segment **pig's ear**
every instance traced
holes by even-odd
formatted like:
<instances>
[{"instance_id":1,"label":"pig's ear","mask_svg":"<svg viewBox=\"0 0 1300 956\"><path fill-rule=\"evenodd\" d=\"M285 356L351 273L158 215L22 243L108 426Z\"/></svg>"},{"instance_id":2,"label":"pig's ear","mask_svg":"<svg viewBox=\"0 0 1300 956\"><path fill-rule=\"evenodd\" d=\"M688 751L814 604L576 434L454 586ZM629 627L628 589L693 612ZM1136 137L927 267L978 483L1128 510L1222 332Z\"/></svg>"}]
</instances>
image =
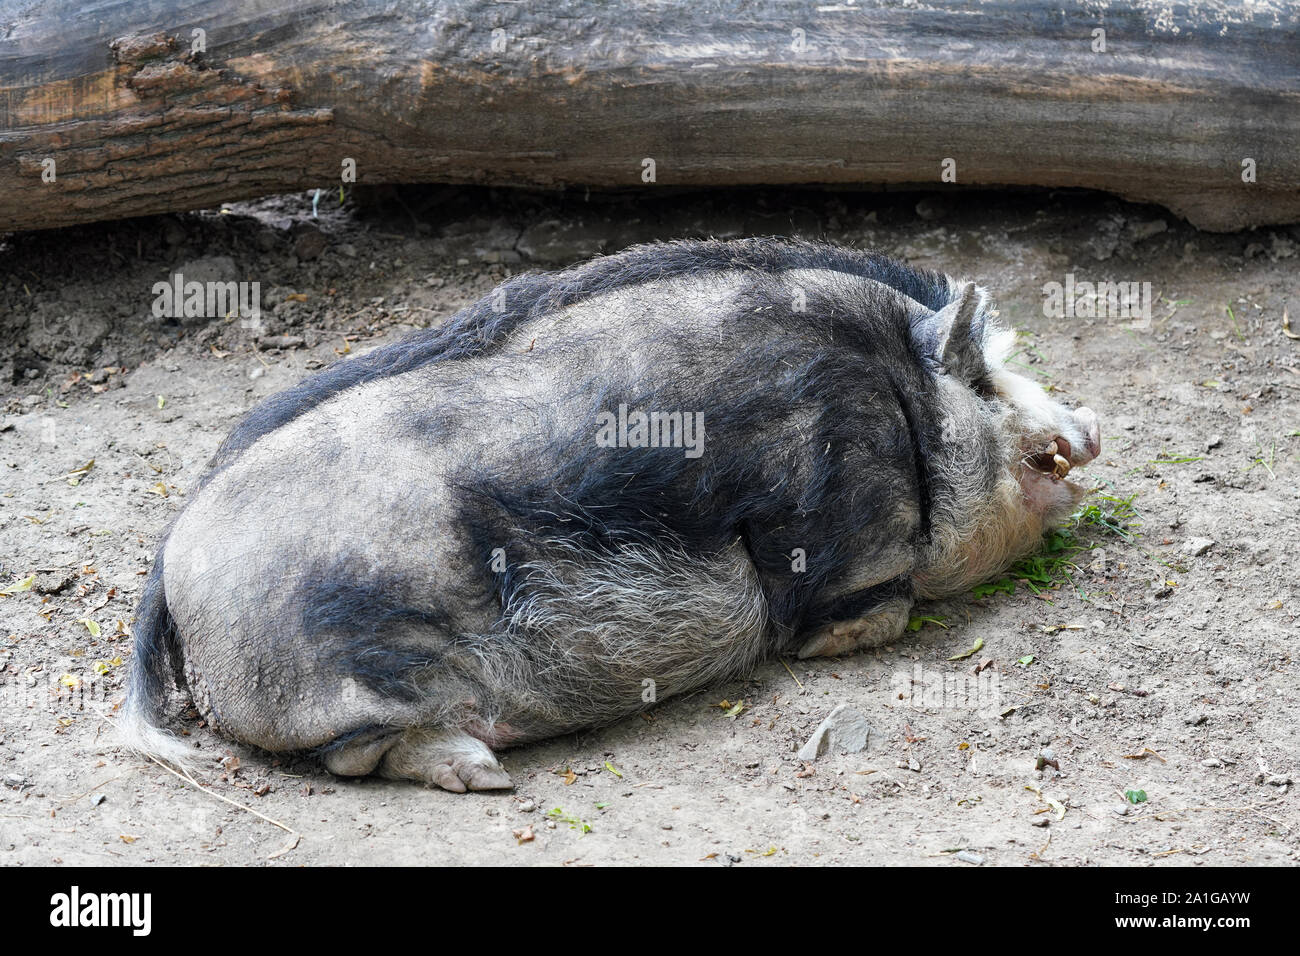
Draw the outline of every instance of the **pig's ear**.
<instances>
[{"instance_id":1,"label":"pig's ear","mask_svg":"<svg viewBox=\"0 0 1300 956\"><path fill-rule=\"evenodd\" d=\"M981 299L974 283L967 283L963 289L958 300L946 306L936 314L936 321L939 331L939 345L938 354L942 364L948 373L972 385L984 378L987 373L980 333L982 322L977 323L976 318Z\"/></svg>"}]
</instances>

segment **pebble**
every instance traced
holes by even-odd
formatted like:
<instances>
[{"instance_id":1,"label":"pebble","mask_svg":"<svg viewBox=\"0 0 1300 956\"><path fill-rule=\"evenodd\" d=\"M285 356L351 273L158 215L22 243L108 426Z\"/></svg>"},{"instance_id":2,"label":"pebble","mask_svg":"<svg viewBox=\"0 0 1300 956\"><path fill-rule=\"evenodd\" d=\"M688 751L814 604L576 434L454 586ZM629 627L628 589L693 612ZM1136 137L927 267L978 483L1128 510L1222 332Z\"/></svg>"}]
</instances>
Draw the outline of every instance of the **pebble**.
<instances>
[{"instance_id":1,"label":"pebble","mask_svg":"<svg viewBox=\"0 0 1300 956\"><path fill-rule=\"evenodd\" d=\"M64 590L76 581L77 575L76 571L60 570L61 571L43 572L38 574L32 587L33 591L39 594L57 594Z\"/></svg>"},{"instance_id":2,"label":"pebble","mask_svg":"<svg viewBox=\"0 0 1300 956\"><path fill-rule=\"evenodd\" d=\"M305 224L297 227L298 234L293 247L294 254L301 261L309 261L318 257L328 244L328 239L319 229Z\"/></svg>"},{"instance_id":3,"label":"pebble","mask_svg":"<svg viewBox=\"0 0 1300 956\"><path fill-rule=\"evenodd\" d=\"M1209 768L1220 768L1224 766L1223 762L1217 758L1208 758L1201 761L1201 766Z\"/></svg>"},{"instance_id":4,"label":"pebble","mask_svg":"<svg viewBox=\"0 0 1300 956\"><path fill-rule=\"evenodd\" d=\"M856 753L866 750L871 732L870 724L862 714L842 702L819 724L809 739L798 752L798 760L812 761L829 751Z\"/></svg>"},{"instance_id":5,"label":"pebble","mask_svg":"<svg viewBox=\"0 0 1300 956\"><path fill-rule=\"evenodd\" d=\"M1166 221L1162 219L1158 219L1145 222L1134 222L1130 224L1130 229L1135 241L1141 241L1166 231L1167 227Z\"/></svg>"},{"instance_id":6,"label":"pebble","mask_svg":"<svg viewBox=\"0 0 1300 956\"><path fill-rule=\"evenodd\" d=\"M967 850L962 850L953 855L955 859L978 866L984 864L984 857L977 853Z\"/></svg>"},{"instance_id":7,"label":"pebble","mask_svg":"<svg viewBox=\"0 0 1300 956\"><path fill-rule=\"evenodd\" d=\"M1213 548L1217 542L1213 539L1202 537L1194 537L1186 540L1181 549L1182 553L1186 555L1195 557L1203 555Z\"/></svg>"},{"instance_id":8,"label":"pebble","mask_svg":"<svg viewBox=\"0 0 1300 956\"><path fill-rule=\"evenodd\" d=\"M306 341L301 337L293 335L273 335L260 337L257 341L257 347L262 350L277 349L290 349L303 347Z\"/></svg>"}]
</instances>

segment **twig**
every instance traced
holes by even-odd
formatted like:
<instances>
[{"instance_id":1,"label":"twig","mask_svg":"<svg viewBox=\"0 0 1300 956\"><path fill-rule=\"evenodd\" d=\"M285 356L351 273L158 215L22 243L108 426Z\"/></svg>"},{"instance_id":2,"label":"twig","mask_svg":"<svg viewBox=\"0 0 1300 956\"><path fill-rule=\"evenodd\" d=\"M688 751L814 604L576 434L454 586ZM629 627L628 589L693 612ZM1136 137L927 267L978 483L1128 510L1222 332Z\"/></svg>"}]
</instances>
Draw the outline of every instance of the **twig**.
<instances>
[{"instance_id":1,"label":"twig","mask_svg":"<svg viewBox=\"0 0 1300 956\"><path fill-rule=\"evenodd\" d=\"M182 773L169 766L152 755L148 755L149 759L168 772L189 783L201 791L220 800L245 811L289 833L293 838L290 843L266 859L274 859L289 852L298 845L301 834L286 825L267 816L247 806L220 794L200 784L187 772Z\"/></svg>"},{"instance_id":2,"label":"twig","mask_svg":"<svg viewBox=\"0 0 1300 956\"><path fill-rule=\"evenodd\" d=\"M804 685L802 684L786 662L784 658L781 658L781 661L790 675L795 681L801 690L804 689Z\"/></svg>"},{"instance_id":3,"label":"twig","mask_svg":"<svg viewBox=\"0 0 1300 956\"><path fill-rule=\"evenodd\" d=\"M1258 805L1248 805L1237 807L1205 806L1187 807L1169 810L1162 810L1151 815L1156 819L1160 819L1163 823L1162 814L1203 811L1226 812L1251 812L1257 814L1267 821L1281 828L1289 833L1291 828L1261 811L1260 806L1272 807L1277 804L1260 804Z\"/></svg>"},{"instance_id":4,"label":"twig","mask_svg":"<svg viewBox=\"0 0 1300 956\"><path fill-rule=\"evenodd\" d=\"M63 802L57 805L56 809L60 810L81 799L103 786L115 780L120 779L122 774L102 782L82 793L67 799Z\"/></svg>"}]
</instances>

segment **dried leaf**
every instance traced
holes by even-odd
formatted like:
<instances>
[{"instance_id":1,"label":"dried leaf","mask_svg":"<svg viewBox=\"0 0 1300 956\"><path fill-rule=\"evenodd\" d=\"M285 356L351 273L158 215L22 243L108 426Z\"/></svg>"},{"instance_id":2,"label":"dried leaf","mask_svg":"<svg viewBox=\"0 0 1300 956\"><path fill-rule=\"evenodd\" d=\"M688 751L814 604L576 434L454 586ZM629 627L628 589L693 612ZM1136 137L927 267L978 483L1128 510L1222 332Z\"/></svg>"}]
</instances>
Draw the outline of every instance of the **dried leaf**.
<instances>
[{"instance_id":1,"label":"dried leaf","mask_svg":"<svg viewBox=\"0 0 1300 956\"><path fill-rule=\"evenodd\" d=\"M1124 759L1139 760L1144 759L1149 755L1154 756L1163 763L1167 763L1166 759L1162 757L1159 753L1148 747L1144 747L1142 751L1131 754L1123 754Z\"/></svg>"},{"instance_id":2,"label":"dried leaf","mask_svg":"<svg viewBox=\"0 0 1300 956\"><path fill-rule=\"evenodd\" d=\"M984 641L982 637L978 637L975 641L972 647L965 651L950 657L946 660L951 661L963 660L970 657L982 650L984 646Z\"/></svg>"},{"instance_id":3,"label":"dried leaf","mask_svg":"<svg viewBox=\"0 0 1300 956\"><path fill-rule=\"evenodd\" d=\"M0 592L0 596L7 596L24 591L30 590L34 583L36 575L32 574L27 577L16 581Z\"/></svg>"}]
</instances>

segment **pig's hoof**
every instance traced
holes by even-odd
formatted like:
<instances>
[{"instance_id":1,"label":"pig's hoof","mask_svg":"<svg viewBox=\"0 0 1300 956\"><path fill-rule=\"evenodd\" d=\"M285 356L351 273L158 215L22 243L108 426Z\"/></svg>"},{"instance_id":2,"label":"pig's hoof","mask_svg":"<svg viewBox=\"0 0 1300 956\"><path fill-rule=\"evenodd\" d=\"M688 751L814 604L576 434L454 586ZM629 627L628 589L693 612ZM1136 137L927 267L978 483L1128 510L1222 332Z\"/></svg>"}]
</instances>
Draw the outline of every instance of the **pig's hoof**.
<instances>
[{"instance_id":1,"label":"pig's hoof","mask_svg":"<svg viewBox=\"0 0 1300 956\"><path fill-rule=\"evenodd\" d=\"M412 728L385 754L381 770L383 776L395 779L412 779L432 784L452 792L513 789L513 784L509 776L486 744L462 731L434 731Z\"/></svg>"},{"instance_id":2,"label":"pig's hoof","mask_svg":"<svg viewBox=\"0 0 1300 956\"><path fill-rule=\"evenodd\" d=\"M898 601L889 603L870 616L826 625L814 632L799 649L798 658L803 659L819 656L836 656L875 646L897 638L903 631L908 621L911 605L907 602Z\"/></svg>"}]
</instances>

